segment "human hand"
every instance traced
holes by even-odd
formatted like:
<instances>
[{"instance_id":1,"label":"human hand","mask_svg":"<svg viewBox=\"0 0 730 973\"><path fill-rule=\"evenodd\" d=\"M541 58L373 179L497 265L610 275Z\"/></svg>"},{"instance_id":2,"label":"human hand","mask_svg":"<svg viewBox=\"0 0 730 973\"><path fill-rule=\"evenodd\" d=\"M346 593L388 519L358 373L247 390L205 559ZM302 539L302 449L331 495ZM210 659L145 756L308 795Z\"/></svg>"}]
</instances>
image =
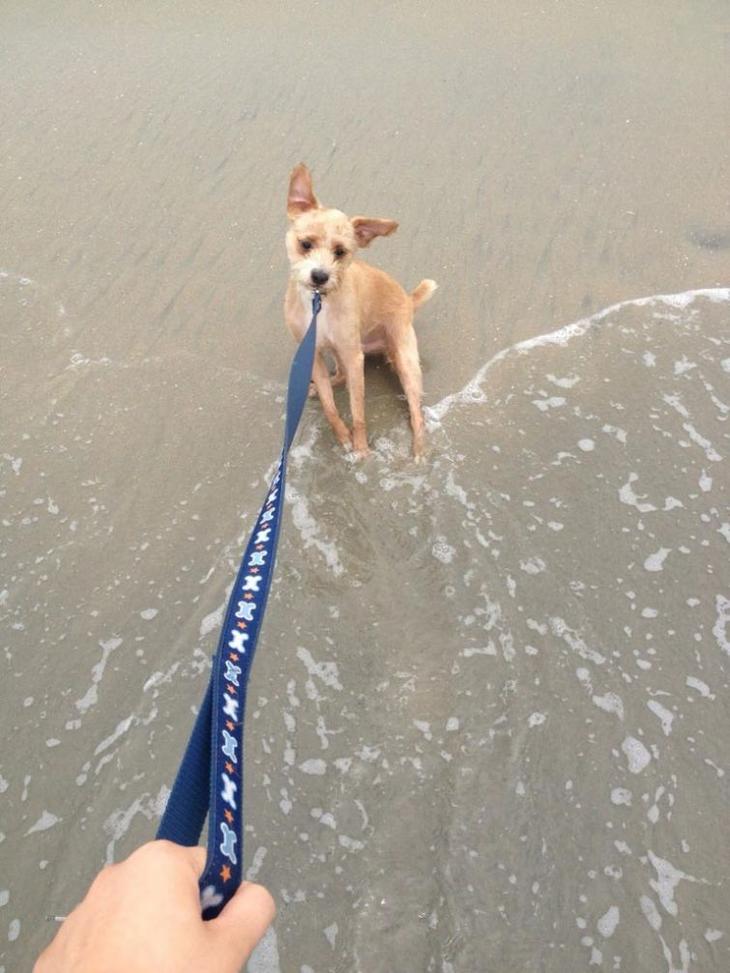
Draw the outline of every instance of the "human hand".
<instances>
[{"instance_id":1,"label":"human hand","mask_svg":"<svg viewBox=\"0 0 730 973\"><path fill-rule=\"evenodd\" d=\"M253 883L243 883L216 919L204 922L201 918L198 879L204 868L206 853L201 847L183 847L161 839L143 845L123 862L104 868L95 879L84 899L65 920L55 938L36 961L33 973L193 973L238 973L274 918L275 910L273 899L266 889Z\"/></svg>"}]
</instances>

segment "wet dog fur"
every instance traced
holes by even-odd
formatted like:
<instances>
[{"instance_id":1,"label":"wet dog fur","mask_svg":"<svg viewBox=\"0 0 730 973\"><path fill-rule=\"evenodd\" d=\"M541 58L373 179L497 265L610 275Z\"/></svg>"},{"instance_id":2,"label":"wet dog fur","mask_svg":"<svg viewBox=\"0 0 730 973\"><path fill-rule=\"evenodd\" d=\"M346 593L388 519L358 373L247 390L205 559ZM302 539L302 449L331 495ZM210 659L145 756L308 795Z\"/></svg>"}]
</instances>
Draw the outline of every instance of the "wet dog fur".
<instances>
[{"instance_id":1,"label":"wet dog fur","mask_svg":"<svg viewBox=\"0 0 730 973\"><path fill-rule=\"evenodd\" d=\"M312 294L316 290L322 295L322 309L318 322L317 347L313 369L313 384L334 434L344 448L352 447L360 458L368 455L364 400L364 357L369 354L385 354L399 376L409 406L414 456L420 460L424 449L424 424L421 407L422 378L412 314L431 297L438 285L426 278L409 294L388 274L356 258L359 250L368 246L378 236L390 236L399 226L394 220L361 216L349 217L342 211L321 205L313 191L311 175L306 165L300 163L291 172L286 210L290 223L285 241L291 270L284 306L286 324L298 342L302 339L311 319ZM336 409L332 387L344 383L348 386L353 429L351 433ZM324 356L325 351L335 359L336 373L331 377Z\"/></svg>"}]
</instances>

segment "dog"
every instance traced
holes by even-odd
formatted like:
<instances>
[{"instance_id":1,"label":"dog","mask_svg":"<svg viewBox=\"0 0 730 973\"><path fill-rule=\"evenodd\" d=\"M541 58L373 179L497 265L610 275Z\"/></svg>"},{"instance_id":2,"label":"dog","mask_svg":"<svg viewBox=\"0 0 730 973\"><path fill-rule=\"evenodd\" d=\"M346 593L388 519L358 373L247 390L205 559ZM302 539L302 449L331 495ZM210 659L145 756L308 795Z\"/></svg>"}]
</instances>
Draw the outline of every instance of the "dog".
<instances>
[{"instance_id":1,"label":"dog","mask_svg":"<svg viewBox=\"0 0 730 973\"><path fill-rule=\"evenodd\" d=\"M410 295L388 274L357 259L357 253L379 236L389 236L399 227L395 220L360 216L350 218L340 210L322 206L313 192L311 173L305 164L298 164L291 172L286 210L290 223L285 242L291 270L284 305L286 324L297 341L301 341L311 320L313 291L318 291L322 298L312 379L325 415L339 443L362 459L368 455L364 400L364 356L383 353L396 370L405 393L410 414L414 458L421 460L424 448L424 424L421 406L422 380L416 336L413 325L413 312L431 298L438 284L424 278ZM352 421L352 434L340 416L333 397L333 385L345 383L348 387ZM336 371L331 377L324 356L325 351L335 359Z\"/></svg>"}]
</instances>

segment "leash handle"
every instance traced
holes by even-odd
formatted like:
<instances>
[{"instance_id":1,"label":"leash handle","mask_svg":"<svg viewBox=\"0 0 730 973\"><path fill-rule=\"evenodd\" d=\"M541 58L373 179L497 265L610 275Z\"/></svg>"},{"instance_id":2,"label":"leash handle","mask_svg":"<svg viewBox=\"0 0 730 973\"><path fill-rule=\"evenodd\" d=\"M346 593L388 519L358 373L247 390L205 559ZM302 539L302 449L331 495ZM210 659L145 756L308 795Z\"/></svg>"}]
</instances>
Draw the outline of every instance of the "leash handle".
<instances>
[{"instance_id":1,"label":"leash handle","mask_svg":"<svg viewBox=\"0 0 730 973\"><path fill-rule=\"evenodd\" d=\"M208 685L156 836L186 846L197 846L207 813L209 818L206 866L199 881L203 919L215 919L240 885L243 874L243 733L247 685L274 570L285 488L287 458L307 399L316 347L316 324L322 299L316 291L313 296L311 323L294 356L289 375L284 440L282 452L247 546L229 599Z\"/></svg>"}]
</instances>

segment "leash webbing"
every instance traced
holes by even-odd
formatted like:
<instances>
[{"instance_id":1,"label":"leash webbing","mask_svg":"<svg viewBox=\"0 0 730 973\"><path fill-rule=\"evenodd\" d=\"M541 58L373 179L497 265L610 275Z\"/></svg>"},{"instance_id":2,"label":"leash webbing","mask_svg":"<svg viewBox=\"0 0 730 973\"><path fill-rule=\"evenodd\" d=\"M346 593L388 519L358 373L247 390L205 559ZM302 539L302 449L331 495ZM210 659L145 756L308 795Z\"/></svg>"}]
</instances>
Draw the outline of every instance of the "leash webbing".
<instances>
[{"instance_id":1,"label":"leash webbing","mask_svg":"<svg viewBox=\"0 0 730 973\"><path fill-rule=\"evenodd\" d=\"M206 866L200 880L202 918L214 919L239 887L243 872L243 729L247 685L273 572L284 497L287 457L306 402L316 346L316 324L322 297L314 292L311 323L294 356L289 374L284 441L281 456L246 549L230 596L212 669L211 677L156 836L186 846L197 846L207 813L209 818Z\"/></svg>"}]
</instances>

